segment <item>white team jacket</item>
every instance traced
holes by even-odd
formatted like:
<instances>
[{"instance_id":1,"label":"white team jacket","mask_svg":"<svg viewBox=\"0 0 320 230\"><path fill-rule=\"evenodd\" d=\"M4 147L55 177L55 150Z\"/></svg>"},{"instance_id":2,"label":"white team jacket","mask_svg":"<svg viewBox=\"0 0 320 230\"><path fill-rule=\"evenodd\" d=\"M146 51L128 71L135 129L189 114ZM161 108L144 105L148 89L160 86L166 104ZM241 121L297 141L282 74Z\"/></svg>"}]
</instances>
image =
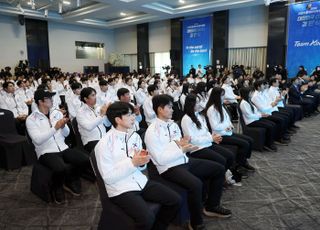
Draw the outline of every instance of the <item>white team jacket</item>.
<instances>
[{"instance_id":1,"label":"white team jacket","mask_svg":"<svg viewBox=\"0 0 320 230\"><path fill-rule=\"evenodd\" d=\"M132 157L134 154L134 150L138 151L142 149L142 141L139 135L135 132L131 131L127 133L119 131L112 127L108 132L98 143L95 148L95 154L99 171L104 181L106 188L109 197L113 197L129 191L141 191L145 186L148 180L146 176L142 174L139 167L135 167L132 163Z\"/></svg>"},{"instance_id":2,"label":"white team jacket","mask_svg":"<svg viewBox=\"0 0 320 230\"><path fill-rule=\"evenodd\" d=\"M253 112L250 105L247 101L243 100L240 103L240 109L242 113L245 124L247 125L257 120L259 120L262 116L261 114L255 106L253 105L254 110Z\"/></svg>"},{"instance_id":3,"label":"white team jacket","mask_svg":"<svg viewBox=\"0 0 320 230\"><path fill-rule=\"evenodd\" d=\"M211 127L212 133L216 133L222 136L230 136L232 135L232 131L226 131L226 128L230 127L234 127L233 126L228 113L227 112L223 106L223 111L224 119L221 123L220 114L214 107L215 106L210 106L207 112L207 116Z\"/></svg>"},{"instance_id":4,"label":"white team jacket","mask_svg":"<svg viewBox=\"0 0 320 230\"><path fill-rule=\"evenodd\" d=\"M181 136L181 132L178 125L172 121L166 122L156 118L155 120L148 128L145 135L145 143L150 155L153 162L157 168L157 169L160 174L164 172L170 168L179 165L184 164L188 162L188 158L178 146L175 141L180 140Z\"/></svg>"},{"instance_id":5,"label":"white team jacket","mask_svg":"<svg viewBox=\"0 0 320 230\"><path fill-rule=\"evenodd\" d=\"M185 114L182 119L181 124L182 129L184 136L189 136L192 138L191 139L190 143L200 148L197 151L200 149L206 148L211 146L213 141L210 133L207 127L206 121L204 116L203 116L198 113L196 113L196 117L197 117L201 124L201 129L198 129L196 125L191 119L188 115Z\"/></svg>"},{"instance_id":6,"label":"white team jacket","mask_svg":"<svg viewBox=\"0 0 320 230\"><path fill-rule=\"evenodd\" d=\"M110 126L109 122L106 117L107 116L100 116L98 112L97 111L99 108L96 111L91 108L86 104L82 103L81 107L78 109L76 117L78 125L78 127L83 145L86 145L88 142L93 141L99 140L106 135L106 129L104 125L105 124L106 126Z\"/></svg>"},{"instance_id":7,"label":"white team jacket","mask_svg":"<svg viewBox=\"0 0 320 230\"><path fill-rule=\"evenodd\" d=\"M64 150L68 148L64 141L66 136L68 136L70 131L67 125L62 129L56 130L54 127L57 121L63 118L63 114L58 110L54 110L49 114L50 120L42 113L37 109L27 118L26 122L26 126L28 133L31 138L33 143L35 146L36 153L38 158L42 155L46 153L50 153L59 152Z\"/></svg>"}]
</instances>

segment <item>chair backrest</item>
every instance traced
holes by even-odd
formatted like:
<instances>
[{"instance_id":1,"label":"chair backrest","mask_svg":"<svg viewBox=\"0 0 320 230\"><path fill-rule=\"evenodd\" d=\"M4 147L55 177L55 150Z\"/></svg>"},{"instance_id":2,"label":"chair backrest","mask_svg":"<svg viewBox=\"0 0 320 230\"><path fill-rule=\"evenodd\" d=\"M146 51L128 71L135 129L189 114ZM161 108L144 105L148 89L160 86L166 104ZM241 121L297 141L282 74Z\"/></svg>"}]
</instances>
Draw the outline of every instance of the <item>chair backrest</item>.
<instances>
[{"instance_id":1,"label":"chair backrest","mask_svg":"<svg viewBox=\"0 0 320 230\"><path fill-rule=\"evenodd\" d=\"M105 185L104 181L99 171L97 164L95 153L95 151L93 150L90 155L90 162L92 167L95 174L98 187L101 201L102 204L106 204L110 202Z\"/></svg>"},{"instance_id":2,"label":"chair backrest","mask_svg":"<svg viewBox=\"0 0 320 230\"><path fill-rule=\"evenodd\" d=\"M244 121L243 115L241 110L240 105L241 101L239 104L238 102L237 108L239 115L239 120L242 128L243 130L246 126L246 125Z\"/></svg>"},{"instance_id":3,"label":"chair backrest","mask_svg":"<svg viewBox=\"0 0 320 230\"><path fill-rule=\"evenodd\" d=\"M83 143L81 139L81 135L79 131L78 124L76 118L73 118L73 119L71 123L72 128L76 138L77 146L83 148Z\"/></svg>"},{"instance_id":4,"label":"chair backrest","mask_svg":"<svg viewBox=\"0 0 320 230\"><path fill-rule=\"evenodd\" d=\"M15 119L13 114L11 111L3 109L0 109L0 128L1 126L0 133L3 134L14 134L18 135L16 127Z\"/></svg>"}]
</instances>

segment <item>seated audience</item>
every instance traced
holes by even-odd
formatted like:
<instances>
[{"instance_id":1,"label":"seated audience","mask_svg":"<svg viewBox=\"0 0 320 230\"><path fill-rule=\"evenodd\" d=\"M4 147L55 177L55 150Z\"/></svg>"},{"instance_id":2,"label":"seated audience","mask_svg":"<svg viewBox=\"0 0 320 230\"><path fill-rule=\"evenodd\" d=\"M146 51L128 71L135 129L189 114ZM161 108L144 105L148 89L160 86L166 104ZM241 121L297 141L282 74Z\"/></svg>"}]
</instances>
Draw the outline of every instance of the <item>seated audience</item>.
<instances>
[{"instance_id":1,"label":"seated audience","mask_svg":"<svg viewBox=\"0 0 320 230\"><path fill-rule=\"evenodd\" d=\"M180 205L181 199L179 195L164 185L148 179L141 171L149 161L150 157L142 147L142 141L140 137L132 128L135 122L134 107L128 103L122 102L116 102L110 105L107 112L107 116L112 125L111 129L101 140L95 148L95 152L99 171L105 183L107 192L112 202L119 206L126 214L132 218L135 224L135 229L145 230L154 229L165 230L176 215ZM159 203L161 207L156 216L149 209L146 202Z\"/></svg>"},{"instance_id":2,"label":"seated audience","mask_svg":"<svg viewBox=\"0 0 320 230\"><path fill-rule=\"evenodd\" d=\"M231 216L231 211L222 207L220 204L224 180L224 174L225 170L224 166L215 162L209 160L190 158L185 153L191 152L199 148L189 143L191 137L186 137L182 138L178 125L171 120L173 111L173 99L168 95L158 95L153 97L152 101L154 110L157 115L156 119L148 128L145 135L145 143L152 160L156 167L161 177L178 185L186 189L188 196L188 201L190 216L190 222L192 229L206 229L203 222L202 211L206 216L217 217L222 217L226 218ZM208 188L204 197L202 189L204 181L208 181ZM204 208L202 202L205 199Z\"/></svg>"},{"instance_id":3,"label":"seated audience","mask_svg":"<svg viewBox=\"0 0 320 230\"><path fill-rule=\"evenodd\" d=\"M59 110L55 110L51 111L52 105L52 96L55 94L44 90L37 90L34 95L34 99L37 106L37 109L27 118L26 123L27 130L34 145L39 162L53 171L53 195L54 201L58 204L64 203L65 199L64 189L75 196L80 196L81 192L81 183L79 177L80 173L87 167L89 167L90 164L88 156L82 152L75 149L70 149L64 142L70 131L66 124L68 121ZM71 168L67 165L72 165L72 170Z\"/></svg>"}]
</instances>

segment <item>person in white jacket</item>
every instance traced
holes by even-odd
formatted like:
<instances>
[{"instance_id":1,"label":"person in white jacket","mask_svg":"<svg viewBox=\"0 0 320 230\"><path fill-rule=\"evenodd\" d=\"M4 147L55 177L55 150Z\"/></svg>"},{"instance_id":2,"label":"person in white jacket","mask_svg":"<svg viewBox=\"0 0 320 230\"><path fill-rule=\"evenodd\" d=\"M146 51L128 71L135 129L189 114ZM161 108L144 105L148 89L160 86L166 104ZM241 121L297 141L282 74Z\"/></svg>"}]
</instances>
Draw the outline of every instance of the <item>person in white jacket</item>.
<instances>
[{"instance_id":1,"label":"person in white jacket","mask_svg":"<svg viewBox=\"0 0 320 230\"><path fill-rule=\"evenodd\" d=\"M148 179L141 171L145 169L146 165L149 161L150 157L146 151L142 148L142 141L139 135L131 129L135 122L134 107L128 103L122 102L116 102L108 107L107 116L112 125L111 129L99 142L95 148L95 153L98 169L104 181L108 195L113 203L119 206L126 214L132 218L135 224L134 229L148 230L151 229L166 229L170 222L175 216L180 206L181 200L179 195L164 185ZM146 201L160 204L162 206L156 216L149 210Z\"/></svg>"},{"instance_id":2,"label":"person in white jacket","mask_svg":"<svg viewBox=\"0 0 320 230\"><path fill-rule=\"evenodd\" d=\"M70 120L74 120L72 119L75 118L77 114L77 112L81 106L82 102L80 100L80 94L82 89L82 85L80 83L76 82L75 82L71 84L72 93L69 98L68 97L66 101L67 103L69 115Z\"/></svg>"},{"instance_id":3,"label":"person in white jacket","mask_svg":"<svg viewBox=\"0 0 320 230\"><path fill-rule=\"evenodd\" d=\"M181 138L181 132L177 124L171 120L173 111L173 99L168 95L160 95L154 96L152 100L154 110L157 115L156 119L148 128L145 135L145 142L148 151L151 156L152 161L156 167L161 177L178 185L186 189L188 198L188 202L190 214L190 222L192 229L204 229L205 227L203 223L202 212L206 215L226 218L231 216L231 211L222 207L220 202L224 180L224 174L225 170L223 166L212 161L200 159L188 158L187 153L199 148L189 143L191 138L187 137ZM209 181L207 193L208 197L205 204L205 208L203 208L202 199L202 189L203 185L201 180L205 179Z\"/></svg>"},{"instance_id":4,"label":"person in white jacket","mask_svg":"<svg viewBox=\"0 0 320 230\"><path fill-rule=\"evenodd\" d=\"M277 147L274 144L276 129L276 125L275 123L263 118L270 116L270 115L262 113L260 113L256 107L252 104L251 99L254 90L248 87L244 87L240 89L241 102L240 103L240 109L245 125L249 127L255 127L264 128L266 132L264 148L269 151L277 151Z\"/></svg>"},{"instance_id":5,"label":"person in white jacket","mask_svg":"<svg viewBox=\"0 0 320 230\"><path fill-rule=\"evenodd\" d=\"M20 94L15 94L15 87L13 82L8 81L8 82L3 83L3 91L1 95L0 96L0 108L4 109L9 110L12 112L15 119L17 131L20 135L24 135L25 133L25 122L28 115L29 111L28 107L23 98L18 95Z\"/></svg>"},{"instance_id":6,"label":"person in white jacket","mask_svg":"<svg viewBox=\"0 0 320 230\"><path fill-rule=\"evenodd\" d=\"M35 149L39 162L53 171L53 196L56 203L59 204L63 203L65 199L63 188L75 196L79 196L81 193L81 186L79 176L82 170L90 166L89 157L84 153L75 149L71 149L65 144L64 140L69 134L69 129L66 124L68 120L59 110L50 111L52 104L52 96L55 94L48 91L42 90L37 90L34 95L34 99L38 109L33 112L26 120L26 125L28 133L35 147ZM71 171L68 165L72 165L74 167Z\"/></svg>"},{"instance_id":7,"label":"person in white jacket","mask_svg":"<svg viewBox=\"0 0 320 230\"><path fill-rule=\"evenodd\" d=\"M85 149L87 153L91 153L91 152L100 139L106 135L106 127L110 127L111 125L106 117L106 112L109 104L100 106L102 107L96 107L96 93L95 89L90 87L86 87L81 91L80 98L82 105L79 109L76 117L78 125L79 132Z\"/></svg>"},{"instance_id":8,"label":"person in white jacket","mask_svg":"<svg viewBox=\"0 0 320 230\"><path fill-rule=\"evenodd\" d=\"M205 109L203 112L207 115L211 130L213 134L218 134L222 136L221 144L228 145L235 145L238 147L236 160L237 168L242 173L246 173L246 171L253 171L256 169L249 164L248 160L251 156L252 151L253 139L245 135L234 133L233 130L234 128L230 119L229 115L226 110L223 106L224 96L224 89L217 87L213 87L212 91Z\"/></svg>"},{"instance_id":9,"label":"person in white jacket","mask_svg":"<svg viewBox=\"0 0 320 230\"><path fill-rule=\"evenodd\" d=\"M156 118L156 114L153 109L152 99L153 97L154 96L159 94L159 90L158 90L157 86L153 85L149 85L147 89L148 91L149 96L146 99L143 105L143 110L145 117L145 119L148 125L150 125Z\"/></svg>"},{"instance_id":10,"label":"person in white jacket","mask_svg":"<svg viewBox=\"0 0 320 230\"><path fill-rule=\"evenodd\" d=\"M221 79L222 85L221 87L225 90L224 102L223 102L230 111L232 118L232 120L237 121L238 119L237 106L238 108L238 102L237 100L241 98L238 95L234 94L232 86L232 78L226 75Z\"/></svg>"},{"instance_id":11,"label":"person in white jacket","mask_svg":"<svg viewBox=\"0 0 320 230\"><path fill-rule=\"evenodd\" d=\"M211 134L208 130L205 117L200 113L202 110L200 99L197 95L190 93L186 98L186 103L185 114L182 119L181 124L182 131L185 136L190 136L191 140L190 143L194 145L199 147L199 149L189 154L189 157L211 160L220 164L224 166L226 171L229 170L233 170L233 166L235 159L234 154L229 150L218 145L222 141L222 137L218 134ZM231 182L229 179L227 182ZM229 174L232 172L228 172Z\"/></svg>"},{"instance_id":12,"label":"person in white jacket","mask_svg":"<svg viewBox=\"0 0 320 230\"><path fill-rule=\"evenodd\" d=\"M109 89L108 82L105 80L100 80L99 83L100 90L98 91L96 96L97 98L97 105L100 106L106 105L115 101L114 99L114 95L110 94L112 93Z\"/></svg>"}]
</instances>

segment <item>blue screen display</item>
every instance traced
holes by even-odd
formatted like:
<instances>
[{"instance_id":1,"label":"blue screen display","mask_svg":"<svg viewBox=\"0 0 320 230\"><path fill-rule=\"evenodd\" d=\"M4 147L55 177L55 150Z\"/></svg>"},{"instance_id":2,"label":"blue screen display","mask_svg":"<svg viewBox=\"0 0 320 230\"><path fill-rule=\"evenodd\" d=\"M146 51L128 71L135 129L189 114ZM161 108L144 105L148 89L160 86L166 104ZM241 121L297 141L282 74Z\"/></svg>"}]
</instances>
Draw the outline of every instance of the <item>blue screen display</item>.
<instances>
[{"instance_id":1,"label":"blue screen display","mask_svg":"<svg viewBox=\"0 0 320 230\"><path fill-rule=\"evenodd\" d=\"M290 5L289 16L288 38L287 57L287 61L286 63L289 75L289 77L293 77L297 74L299 65L303 65L306 69L309 75L312 73L316 66L320 65L320 2L319 1L315 2L311 2L307 3L295 4Z\"/></svg>"},{"instance_id":2,"label":"blue screen display","mask_svg":"<svg viewBox=\"0 0 320 230\"><path fill-rule=\"evenodd\" d=\"M199 64L203 67L202 68L211 63L210 59L211 57L210 53L212 44L212 16L207 17L188 19L183 20L183 45L182 49L183 55L183 74L184 76L189 73L190 67L192 64L196 70Z\"/></svg>"}]
</instances>

